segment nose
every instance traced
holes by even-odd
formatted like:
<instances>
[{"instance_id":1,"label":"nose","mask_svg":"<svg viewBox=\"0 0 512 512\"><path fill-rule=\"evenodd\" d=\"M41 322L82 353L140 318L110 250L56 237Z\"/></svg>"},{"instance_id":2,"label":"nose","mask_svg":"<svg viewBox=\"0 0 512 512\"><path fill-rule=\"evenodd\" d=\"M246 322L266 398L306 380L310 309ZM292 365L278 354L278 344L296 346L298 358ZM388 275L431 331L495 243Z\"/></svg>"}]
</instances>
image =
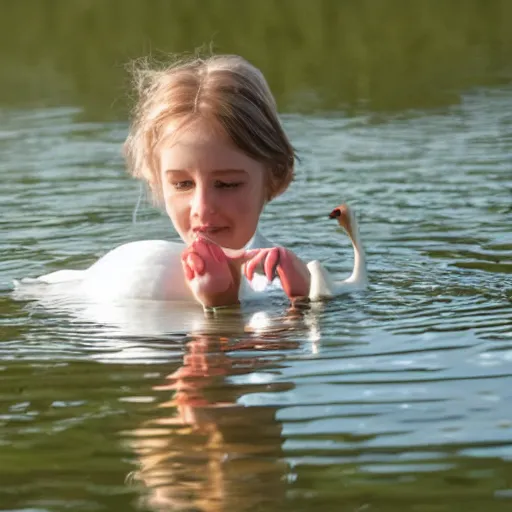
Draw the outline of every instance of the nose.
<instances>
[{"instance_id":1,"label":"nose","mask_svg":"<svg viewBox=\"0 0 512 512\"><path fill-rule=\"evenodd\" d=\"M215 213L217 206L216 204L217 198L214 190L210 188L204 183L197 183L191 198L191 215L201 221L206 221L208 217Z\"/></svg>"}]
</instances>

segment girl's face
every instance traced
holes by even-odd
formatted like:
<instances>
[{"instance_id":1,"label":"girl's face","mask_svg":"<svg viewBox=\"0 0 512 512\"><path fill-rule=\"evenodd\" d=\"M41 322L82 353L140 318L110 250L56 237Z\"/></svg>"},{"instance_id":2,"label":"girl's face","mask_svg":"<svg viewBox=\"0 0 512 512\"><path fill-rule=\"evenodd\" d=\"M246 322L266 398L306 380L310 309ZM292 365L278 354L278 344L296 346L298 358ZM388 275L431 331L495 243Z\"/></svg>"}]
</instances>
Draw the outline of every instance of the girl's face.
<instances>
[{"instance_id":1,"label":"girl's face","mask_svg":"<svg viewBox=\"0 0 512 512\"><path fill-rule=\"evenodd\" d=\"M201 233L225 248L238 249L243 248L254 235L265 200L266 184L266 170L264 165L241 152L231 141L222 129L203 120L198 120L178 132L178 134L161 143L159 155L162 190L167 212L182 239L189 245Z\"/></svg>"}]
</instances>

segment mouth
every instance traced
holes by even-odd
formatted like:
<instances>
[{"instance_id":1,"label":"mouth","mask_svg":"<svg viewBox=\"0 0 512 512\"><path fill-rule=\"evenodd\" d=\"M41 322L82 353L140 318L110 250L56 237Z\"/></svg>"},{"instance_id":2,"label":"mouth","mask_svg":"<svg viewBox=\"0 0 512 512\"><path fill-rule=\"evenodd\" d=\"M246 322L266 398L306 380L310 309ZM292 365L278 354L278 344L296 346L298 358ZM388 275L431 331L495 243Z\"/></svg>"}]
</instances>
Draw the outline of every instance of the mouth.
<instances>
[{"instance_id":1,"label":"mouth","mask_svg":"<svg viewBox=\"0 0 512 512\"><path fill-rule=\"evenodd\" d=\"M228 227L220 227L214 226L216 227L199 227L193 229L194 238L203 237L215 243L216 243L215 238L223 235L228 232Z\"/></svg>"},{"instance_id":2,"label":"mouth","mask_svg":"<svg viewBox=\"0 0 512 512\"><path fill-rule=\"evenodd\" d=\"M341 211L337 208L336 208L329 214L329 218L332 219L337 218L341 216Z\"/></svg>"}]
</instances>

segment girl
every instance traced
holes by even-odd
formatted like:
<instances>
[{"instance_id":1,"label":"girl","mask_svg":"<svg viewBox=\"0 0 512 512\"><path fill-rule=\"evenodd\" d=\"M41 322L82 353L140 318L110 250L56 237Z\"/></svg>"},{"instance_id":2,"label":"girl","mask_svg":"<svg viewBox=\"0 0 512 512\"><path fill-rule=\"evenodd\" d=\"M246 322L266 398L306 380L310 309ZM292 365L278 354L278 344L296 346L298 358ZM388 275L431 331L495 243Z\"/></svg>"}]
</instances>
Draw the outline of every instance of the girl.
<instances>
[{"instance_id":1,"label":"girl","mask_svg":"<svg viewBox=\"0 0 512 512\"><path fill-rule=\"evenodd\" d=\"M288 297L293 300L299 297L308 297L311 280L309 268L292 252L282 247L275 247L257 232L258 220L265 204L286 190L293 178L295 153L279 121L275 101L261 72L239 56L221 55L179 63L165 69L153 71L146 68L138 71L137 82L139 98L129 136L125 145L128 166L132 175L146 181L157 203L163 204L175 228L188 247L181 257L185 278L197 299L207 307L238 303L240 264L248 281L252 283L256 267L262 266L269 281L277 274ZM245 250L234 255L225 249Z\"/></svg>"}]
</instances>

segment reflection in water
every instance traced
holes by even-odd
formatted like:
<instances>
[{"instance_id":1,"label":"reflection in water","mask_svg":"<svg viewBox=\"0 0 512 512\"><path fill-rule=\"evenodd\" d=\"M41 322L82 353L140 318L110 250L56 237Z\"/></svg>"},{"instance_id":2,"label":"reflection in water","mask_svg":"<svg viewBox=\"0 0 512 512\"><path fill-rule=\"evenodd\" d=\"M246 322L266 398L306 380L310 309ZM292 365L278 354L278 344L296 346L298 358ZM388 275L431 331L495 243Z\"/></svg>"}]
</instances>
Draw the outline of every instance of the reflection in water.
<instances>
[{"instance_id":1,"label":"reflection in water","mask_svg":"<svg viewBox=\"0 0 512 512\"><path fill-rule=\"evenodd\" d=\"M292 350L298 348L299 342L280 340L273 331L255 336L244 336L237 340L211 335L195 335L187 344L182 366L167 377L166 382L155 388L161 391L171 393L171 399L159 405L166 414L145 422L136 431L129 433L131 446L137 455L139 469L131 474L132 481L142 483L147 490L144 502L156 510L200 510L204 511L237 510L250 510L270 502L277 508L285 497L287 468L282 449L282 425L276 418L277 406L268 405L269 398L266 405L245 406L238 401L244 394L257 392L278 393L294 388L292 382L252 382L244 386L236 383L236 376L251 374L256 377L258 369L277 371L280 364L269 355L273 351ZM303 319L300 310L290 310L285 320L288 325L302 325ZM254 351L264 351L266 355L254 356ZM252 355L232 357L247 351Z\"/></svg>"}]
</instances>

